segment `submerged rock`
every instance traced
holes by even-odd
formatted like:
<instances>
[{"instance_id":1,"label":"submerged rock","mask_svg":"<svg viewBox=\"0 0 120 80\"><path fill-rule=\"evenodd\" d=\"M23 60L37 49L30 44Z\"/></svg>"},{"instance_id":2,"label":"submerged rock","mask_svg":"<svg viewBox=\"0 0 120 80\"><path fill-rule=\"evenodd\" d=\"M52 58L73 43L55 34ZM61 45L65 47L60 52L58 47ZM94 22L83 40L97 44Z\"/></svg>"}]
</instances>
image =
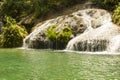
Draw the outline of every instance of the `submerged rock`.
<instances>
[{"instance_id":1,"label":"submerged rock","mask_svg":"<svg viewBox=\"0 0 120 80\"><path fill-rule=\"evenodd\" d=\"M107 30L109 31L104 30L110 28L112 30L111 25L102 25L105 24L111 21L111 17L110 13L105 10L99 9L86 9L84 10L80 10L71 14L58 17L54 19L48 20L43 23L42 23L29 35L24 39L24 47L31 48L54 48L52 47L56 45L53 45L53 42L48 39L46 35L46 30L50 27L52 26L50 25L56 24L57 26L55 30L60 33L65 26L70 26L70 27L72 31L71 39L72 38L74 39L72 40L68 43L67 49L69 50L73 49L71 50L81 50L82 46L87 44L89 43L85 41L92 40L92 44L89 44L89 46L94 45L95 48L96 41L95 43L97 37L103 37L104 35L104 38L100 38L103 42L105 41L107 45L108 41L107 43L108 38L106 37L110 36L104 33L109 33L109 32L114 34L113 31L112 31ZM96 45L100 45L102 43L98 41L97 42L98 44ZM57 49L59 49L59 45L58 44ZM80 43L83 41L85 43ZM95 38L92 37L96 36L95 37ZM118 30L117 33L119 32ZM78 36L79 34L79 38ZM64 45L63 47L65 47ZM72 45L72 49L71 47ZM103 26L105 27L102 27ZM107 27L109 28L106 28ZM116 33L115 34L116 36ZM57 46L57 43L56 44Z\"/></svg>"}]
</instances>

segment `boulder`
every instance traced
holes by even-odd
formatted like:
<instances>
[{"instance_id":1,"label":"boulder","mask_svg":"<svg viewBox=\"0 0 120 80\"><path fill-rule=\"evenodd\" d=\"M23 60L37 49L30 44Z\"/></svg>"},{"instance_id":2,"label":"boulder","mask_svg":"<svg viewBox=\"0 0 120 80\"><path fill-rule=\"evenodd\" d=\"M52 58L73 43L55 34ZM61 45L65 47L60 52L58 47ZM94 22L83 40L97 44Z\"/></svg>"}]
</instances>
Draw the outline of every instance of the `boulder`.
<instances>
[{"instance_id":1,"label":"boulder","mask_svg":"<svg viewBox=\"0 0 120 80\"><path fill-rule=\"evenodd\" d=\"M52 19L46 21L42 23L39 24L41 25L37 25L37 28L24 39L24 47L31 48L38 48L40 49L53 48L53 46L55 46L52 41L50 41L46 35L46 30L50 27L52 26L50 25L56 24L57 26L55 30L60 33L65 26L70 26L70 27L72 31L71 39L72 38L74 38L79 35L84 33L85 32L89 31L89 30L98 28L105 23L111 21L111 17L110 13L105 10L99 9L86 9L84 10L80 10L68 15L59 16L59 17ZM88 36L89 35L85 35L84 37ZM59 45L57 47L59 50ZM65 47L64 45L63 47Z\"/></svg>"},{"instance_id":2,"label":"boulder","mask_svg":"<svg viewBox=\"0 0 120 80\"><path fill-rule=\"evenodd\" d=\"M105 23L101 26L99 28L93 29L83 33L84 34L79 35L71 40L69 42L66 49L67 50L83 51L93 51L91 52L100 51L116 51L117 49L117 52L119 48L120 50L119 42L120 44L119 40L120 42L119 38L120 40L120 28L116 25L111 22L106 22L108 23Z\"/></svg>"}]
</instances>

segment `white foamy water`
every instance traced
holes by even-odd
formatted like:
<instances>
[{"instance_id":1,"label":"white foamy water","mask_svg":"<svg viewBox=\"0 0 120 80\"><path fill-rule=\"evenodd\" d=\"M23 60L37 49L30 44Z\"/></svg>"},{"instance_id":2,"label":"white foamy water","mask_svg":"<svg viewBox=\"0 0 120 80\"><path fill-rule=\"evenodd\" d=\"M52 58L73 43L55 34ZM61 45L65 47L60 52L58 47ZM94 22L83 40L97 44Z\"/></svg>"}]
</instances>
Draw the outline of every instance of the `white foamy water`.
<instances>
[{"instance_id":1,"label":"white foamy water","mask_svg":"<svg viewBox=\"0 0 120 80\"><path fill-rule=\"evenodd\" d=\"M119 49L120 45L120 28L116 25L111 22L111 15L108 13L104 13L104 14L98 11L97 14L93 9L92 13L93 11L93 14L89 13L87 15L84 13L85 15L82 17L86 20L89 20L87 24L89 25L87 31L86 31L82 34L81 34L69 41L68 46L67 44L66 50L82 51L88 51L92 52L99 51L97 52L102 51L106 51L111 52L120 51ZM95 25L98 24L100 25L96 28L94 28L94 24ZM90 16L93 15L95 16ZM91 21L94 20L93 22ZM97 15L97 19L96 17ZM87 11L86 12L87 14Z\"/></svg>"},{"instance_id":2,"label":"white foamy water","mask_svg":"<svg viewBox=\"0 0 120 80\"><path fill-rule=\"evenodd\" d=\"M118 35L116 36L112 38L111 37L110 44L108 46L107 51L110 52L120 52L120 35Z\"/></svg>"}]
</instances>

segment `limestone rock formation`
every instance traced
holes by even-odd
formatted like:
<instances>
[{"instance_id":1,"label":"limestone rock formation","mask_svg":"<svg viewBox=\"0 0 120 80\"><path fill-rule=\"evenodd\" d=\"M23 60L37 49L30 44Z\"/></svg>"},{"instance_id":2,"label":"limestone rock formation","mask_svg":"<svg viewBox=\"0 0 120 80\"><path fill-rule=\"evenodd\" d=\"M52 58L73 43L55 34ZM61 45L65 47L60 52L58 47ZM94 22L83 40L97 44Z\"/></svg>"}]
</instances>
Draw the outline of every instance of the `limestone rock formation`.
<instances>
[{"instance_id":1,"label":"limestone rock formation","mask_svg":"<svg viewBox=\"0 0 120 80\"><path fill-rule=\"evenodd\" d=\"M66 49L68 50L83 51L93 51L91 52L100 51L112 51L110 50L114 51L113 50L115 51L120 47L115 45L120 45L119 44L120 39L119 41L120 36L117 35L120 35L120 28L116 25L111 22L107 22L109 23L105 23L101 26L95 29L93 29L83 33L84 34L78 35L78 36L74 38L70 41L69 42ZM118 36L117 38L115 37ZM116 43L117 41L117 44Z\"/></svg>"},{"instance_id":2,"label":"limestone rock formation","mask_svg":"<svg viewBox=\"0 0 120 80\"><path fill-rule=\"evenodd\" d=\"M24 46L28 48L51 48L55 45L52 45L52 42L47 38L46 34L46 30L50 27L52 26L50 25L56 24L57 26L55 30L59 32L61 32L62 29L67 25L69 25L72 31L72 33L71 38L75 38L77 36L82 34L84 36L80 38L82 39L81 40L83 39L84 41L84 37L88 37L88 34L92 34L92 36L95 36L96 33L95 32L99 32L97 30L94 32L92 33L87 33L85 32L90 32L90 31L92 32L92 29L96 29L98 28L104 24L111 21L111 17L110 13L105 10L99 9L86 9L84 10L80 10L71 14L67 15L65 15L52 19L48 20L43 23L42 23L29 35L24 39ZM100 31L99 34L102 34ZM58 47L59 49L59 46Z\"/></svg>"}]
</instances>

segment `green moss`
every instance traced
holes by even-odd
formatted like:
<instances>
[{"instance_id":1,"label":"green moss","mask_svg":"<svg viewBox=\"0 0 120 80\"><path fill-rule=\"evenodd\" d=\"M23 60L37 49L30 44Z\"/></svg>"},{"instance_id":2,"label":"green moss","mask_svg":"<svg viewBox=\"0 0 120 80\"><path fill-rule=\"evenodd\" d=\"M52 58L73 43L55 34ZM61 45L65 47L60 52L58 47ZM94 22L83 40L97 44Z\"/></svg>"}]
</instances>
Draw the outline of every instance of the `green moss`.
<instances>
[{"instance_id":1,"label":"green moss","mask_svg":"<svg viewBox=\"0 0 120 80\"><path fill-rule=\"evenodd\" d=\"M65 26L62 33L59 33L57 36L57 40L58 40L63 43L67 44L70 39L70 37L72 33L71 28L70 30L69 26Z\"/></svg>"},{"instance_id":2,"label":"green moss","mask_svg":"<svg viewBox=\"0 0 120 80\"><path fill-rule=\"evenodd\" d=\"M55 25L53 25L49 28L48 29L46 32L47 37L53 42L54 49L55 48L60 48L60 49L64 48L70 39L70 37L72 33L72 31L70 27L69 26L65 26L61 32L58 32L54 29L58 26Z\"/></svg>"},{"instance_id":3,"label":"green moss","mask_svg":"<svg viewBox=\"0 0 120 80\"><path fill-rule=\"evenodd\" d=\"M120 25L120 2L114 11L113 18L113 22L119 25Z\"/></svg>"}]
</instances>

